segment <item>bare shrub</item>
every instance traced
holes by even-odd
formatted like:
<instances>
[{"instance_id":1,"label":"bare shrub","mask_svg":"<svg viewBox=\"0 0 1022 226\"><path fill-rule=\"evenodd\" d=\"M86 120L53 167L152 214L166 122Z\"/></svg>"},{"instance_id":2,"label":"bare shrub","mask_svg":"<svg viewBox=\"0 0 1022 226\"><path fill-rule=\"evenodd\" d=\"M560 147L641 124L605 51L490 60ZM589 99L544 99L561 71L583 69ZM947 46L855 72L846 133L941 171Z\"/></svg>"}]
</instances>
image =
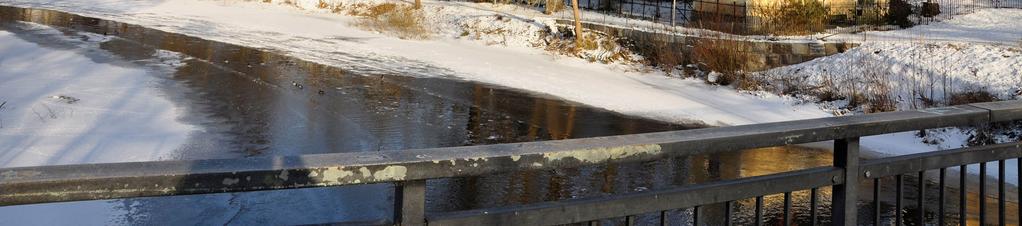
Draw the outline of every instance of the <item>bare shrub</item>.
<instances>
[{"instance_id":1,"label":"bare shrub","mask_svg":"<svg viewBox=\"0 0 1022 226\"><path fill-rule=\"evenodd\" d=\"M403 39L424 39L429 38L430 33L424 24L424 17L421 11L409 5L400 5L392 3L381 4L370 6L365 10L352 10L351 14L363 17L359 20L358 25L364 28L384 33L389 33L397 36Z\"/></svg>"},{"instance_id":2,"label":"bare shrub","mask_svg":"<svg viewBox=\"0 0 1022 226\"><path fill-rule=\"evenodd\" d=\"M829 15L829 8L823 2L815 0L781 0L755 6L754 12L761 20L758 29L759 33L778 35L802 35L825 31L826 26Z\"/></svg>"},{"instance_id":3,"label":"bare shrub","mask_svg":"<svg viewBox=\"0 0 1022 226\"><path fill-rule=\"evenodd\" d=\"M573 34L565 32L557 32L547 35L544 41L546 43L545 50L562 55L577 57L592 62L599 62L604 64L618 62L635 62L629 49L622 46L619 39L597 32L586 32L585 37L582 42L576 42Z\"/></svg>"},{"instance_id":4,"label":"bare shrub","mask_svg":"<svg viewBox=\"0 0 1022 226\"><path fill-rule=\"evenodd\" d=\"M892 92L890 77L890 72L884 67L877 65L866 67L871 69L864 70L864 84L861 86L863 91L862 96L856 95L851 96L854 100L850 101L862 106L865 113L897 111L897 104ZM870 61L875 63L877 61Z\"/></svg>"},{"instance_id":5,"label":"bare shrub","mask_svg":"<svg viewBox=\"0 0 1022 226\"><path fill-rule=\"evenodd\" d=\"M545 0L544 9L544 13L548 15L552 14L556 12L559 12L565 9L565 4L563 0Z\"/></svg>"},{"instance_id":6,"label":"bare shrub","mask_svg":"<svg viewBox=\"0 0 1022 226\"><path fill-rule=\"evenodd\" d=\"M976 103L997 101L999 99L990 93L985 91L966 91L968 92L953 93L948 100L948 105L958 105Z\"/></svg>"},{"instance_id":7,"label":"bare shrub","mask_svg":"<svg viewBox=\"0 0 1022 226\"><path fill-rule=\"evenodd\" d=\"M324 9L330 8L330 5L323 0L319 0L318 5L317 3L317 8Z\"/></svg>"},{"instance_id":8,"label":"bare shrub","mask_svg":"<svg viewBox=\"0 0 1022 226\"><path fill-rule=\"evenodd\" d=\"M745 65L750 61L752 56L748 53L749 45L745 41L738 40L715 38L697 40L692 51L692 60L700 65L706 70L721 73L721 76L710 82L721 85L730 85L734 84L738 89L748 90L757 89L760 83L757 79L753 79L750 74L745 72Z\"/></svg>"},{"instance_id":9,"label":"bare shrub","mask_svg":"<svg viewBox=\"0 0 1022 226\"><path fill-rule=\"evenodd\" d=\"M651 43L652 49L649 60L651 64L660 68L670 75L679 65L683 64L683 58L679 49L673 48L667 40L659 39L654 39Z\"/></svg>"},{"instance_id":10,"label":"bare shrub","mask_svg":"<svg viewBox=\"0 0 1022 226\"><path fill-rule=\"evenodd\" d=\"M847 81L845 87L849 91L845 91L849 107L861 107L863 111L870 115L873 112L884 112L897 110L897 101L890 82L890 72L880 59L869 57L859 58L857 65L861 65L863 70L863 79Z\"/></svg>"}]
</instances>

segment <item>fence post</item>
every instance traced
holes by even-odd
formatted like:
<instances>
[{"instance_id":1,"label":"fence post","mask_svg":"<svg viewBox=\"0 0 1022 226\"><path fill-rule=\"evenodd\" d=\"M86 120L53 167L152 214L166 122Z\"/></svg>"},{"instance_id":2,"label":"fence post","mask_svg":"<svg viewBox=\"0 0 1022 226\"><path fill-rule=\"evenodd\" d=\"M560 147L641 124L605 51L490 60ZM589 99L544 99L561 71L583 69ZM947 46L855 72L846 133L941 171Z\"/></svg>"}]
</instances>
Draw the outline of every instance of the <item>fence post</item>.
<instances>
[{"instance_id":1,"label":"fence post","mask_svg":"<svg viewBox=\"0 0 1022 226\"><path fill-rule=\"evenodd\" d=\"M394 224L402 226L423 226L426 224L425 217L425 202L426 180L416 180L414 181L407 181L395 183L394 192Z\"/></svg>"},{"instance_id":2,"label":"fence post","mask_svg":"<svg viewBox=\"0 0 1022 226\"><path fill-rule=\"evenodd\" d=\"M833 166L844 170L842 184L833 186L833 195L832 204L833 210L832 221L833 225L844 226L853 226L857 225L857 209L859 172L859 138L848 138L834 141L834 147Z\"/></svg>"},{"instance_id":3,"label":"fence post","mask_svg":"<svg viewBox=\"0 0 1022 226\"><path fill-rule=\"evenodd\" d=\"M675 25L676 17L676 11L677 0L672 0L671 17L671 26L677 26Z\"/></svg>"}]
</instances>

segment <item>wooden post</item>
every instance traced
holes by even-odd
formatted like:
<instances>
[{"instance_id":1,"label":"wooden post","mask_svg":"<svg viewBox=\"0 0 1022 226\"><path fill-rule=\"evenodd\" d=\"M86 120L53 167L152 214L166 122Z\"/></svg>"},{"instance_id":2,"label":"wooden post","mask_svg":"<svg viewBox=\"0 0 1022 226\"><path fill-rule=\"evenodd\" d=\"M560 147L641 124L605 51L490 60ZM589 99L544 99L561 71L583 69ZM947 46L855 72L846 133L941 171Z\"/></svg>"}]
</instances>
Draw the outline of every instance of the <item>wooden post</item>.
<instances>
[{"instance_id":1,"label":"wooden post","mask_svg":"<svg viewBox=\"0 0 1022 226\"><path fill-rule=\"evenodd\" d=\"M414 4L414 8L417 9L422 9L420 8L422 7L421 0L415 0Z\"/></svg>"}]
</instances>

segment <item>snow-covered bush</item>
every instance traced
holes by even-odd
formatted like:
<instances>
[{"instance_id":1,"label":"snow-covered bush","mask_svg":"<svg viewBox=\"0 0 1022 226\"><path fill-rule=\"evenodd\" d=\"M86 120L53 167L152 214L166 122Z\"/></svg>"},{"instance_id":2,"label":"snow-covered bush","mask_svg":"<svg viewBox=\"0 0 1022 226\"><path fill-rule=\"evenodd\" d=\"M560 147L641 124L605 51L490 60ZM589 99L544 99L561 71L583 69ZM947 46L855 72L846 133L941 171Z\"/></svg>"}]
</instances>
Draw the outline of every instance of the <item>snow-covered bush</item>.
<instances>
[{"instance_id":1,"label":"snow-covered bush","mask_svg":"<svg viewBox=\"0 0 1022 226\"><path fill-rule=\"evenodd\" d=\"M872 43L854 48L845 53L816 59L806 63L778 68L756 75L767 81L772 90L781 94L814 97L821 101L846 101L834 106L850 111L863 113L897 110L905 110L999 100L1016 99L1022 91L1022 77L1018 76L1022 69L1022 55L1012 48L1001 45L949 43L924 43L907 45L900 43Z\"/></svg>"}]
</instances>

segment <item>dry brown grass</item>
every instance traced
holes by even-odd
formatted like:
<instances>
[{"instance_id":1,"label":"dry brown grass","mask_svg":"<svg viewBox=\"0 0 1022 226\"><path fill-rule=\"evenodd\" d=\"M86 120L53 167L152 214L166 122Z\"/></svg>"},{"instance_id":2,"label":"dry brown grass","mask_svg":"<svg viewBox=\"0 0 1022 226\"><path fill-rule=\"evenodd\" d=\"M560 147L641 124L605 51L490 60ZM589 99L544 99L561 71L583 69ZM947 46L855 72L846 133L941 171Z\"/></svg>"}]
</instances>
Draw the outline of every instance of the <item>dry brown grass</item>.
<instances>
[{"instance_id":1,"label":"dry brown grass","mask_svg":"<svg viewBox=\"0 0 1022 226\"><path fill-rule=\"evenodd\" d=\"M705 70L717 72L722 74L719 78L711 82L719 85L735 85L736 88L743 90L755 90L759 88L761 82L745 72L745 66L750 61L752 56L748 53L749 45L745 41L715 38L698 40L693 49L693 61L702 66Z\"/></svg>"},{"instance_id":2,"label":"dry brown grass","mask_svg":"<svg viewBox=\"0 0 1022 226\"><path fill-rule=\"evenodd\" d=\"M951 94L948 100L948 105L958 105L976 103L989 102L996 101L999 99L990 93L985 91L970 91L966 92L956 93Z\"/></svg>"},{"instance_id":3,"label":"dry brown grass","mask_svg":"<svg viewBox=\"0 0 1022 226\"><path fill-rule=\"evenodd\" d=\"M812 0L782 0L755 6L753 10L754 14L759 17L761 21L758 25L757 33L780 35L804 35L824 31L829 15L829 8L820 1Z\"/></svg>"},{"instance_id":4,"label":"dry brown grass","mask_svg":"<svg viewBox=\"0 0 1022 226\"><path fill-rule=\"evenodd\" d=\"M645 37L630 40L627 45L630 49L644 58L644 64L661 70L671 75L678 66L684 64L684 58L680 44L672 44L670 40L667 36L660 36L650 35Z\"/></svg>"},{"instance_id":5,"label":"dry brown grass","mask_svg":"<svg viewBox=\"0 0 1022 226\"><path fill-rule=\"evenodd\" d=\"M565 9L565 4L563 0L545 0L544 9L544 13L549 15L554 13L559 12Z\"/></svg>"},{"instance_id":6,"label":"dry brown grass","mask_svg":"<svg viewBox=\"0 0 1022 226\"><path fill-rule=\"evenodd\" d=\"M652 42L652 46L654 49L651 54L650 63L662 69L665 73L671 74L679 65L683 64L683 57L681 53L680 49L672 48L671 44L665 40L656 40Z\"/></svg>"},{"instance_id":7,"label":"dry brown grass","mask_svg":"<svg viewBox=\"0 0 1022 226\"><path fill-rule=\"evenodd\" d=\"M368 6L364 5L358 5L348 14L363 17L358 21L357 25L363 28L383 33L391 34L403 39L427 39L432 35L424 24L424 17L421 11L416 9L411 5L400 5L393 3L385 3L381 4Z\"/></svg>"},{"instance_id":8,"label":"dry brown grass","mask_svg":"<svg viewBox=\"0 0 1022 226\"><path fill-rule=\"evenodd\" d=\"M632 63L636 62L633 58L630 50L620 45L619 40L601 33L593 32L585 32L586 36L581 43L576 43L574 37L565 32L561 32L548 35L545 41L545 50L555 54L577 57L592 62L597 62L606 64L618 62L627 63Z\"/></svg>"}]
</instances>

